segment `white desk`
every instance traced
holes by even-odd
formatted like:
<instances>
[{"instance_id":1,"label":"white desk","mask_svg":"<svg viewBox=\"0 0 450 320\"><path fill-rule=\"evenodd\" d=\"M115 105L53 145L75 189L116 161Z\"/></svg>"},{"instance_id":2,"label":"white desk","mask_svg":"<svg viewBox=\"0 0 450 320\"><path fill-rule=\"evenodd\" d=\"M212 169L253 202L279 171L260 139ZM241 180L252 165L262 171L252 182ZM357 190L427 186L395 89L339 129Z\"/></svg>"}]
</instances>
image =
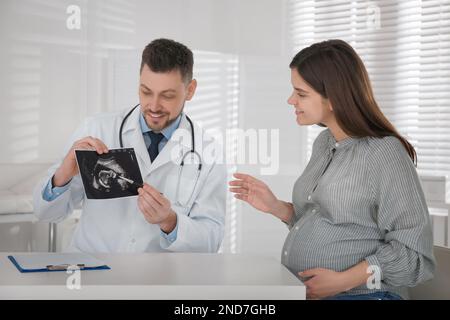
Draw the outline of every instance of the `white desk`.
<instances>
[{"instance_id":1,"label":"white desk","mask_svg":"<svg viewBox=\"0 0 450 320\"><path fill-rule=\"evenodd\" d=\"M68 289L66 285L67 279L73 275L65 272L35 273L22 274L12 264L7 257L8 253L0 253L0 299L149 299L176 300L181 299L198 300L207 300L211 299L224 300L233 299L304 300L306 293L304 284L275 259L257 256L225 254L161 253L107 255L99 254L95 256L104 261L112 268L111 270L81 271L81 290Z\"/></svg>"}]
</instances>

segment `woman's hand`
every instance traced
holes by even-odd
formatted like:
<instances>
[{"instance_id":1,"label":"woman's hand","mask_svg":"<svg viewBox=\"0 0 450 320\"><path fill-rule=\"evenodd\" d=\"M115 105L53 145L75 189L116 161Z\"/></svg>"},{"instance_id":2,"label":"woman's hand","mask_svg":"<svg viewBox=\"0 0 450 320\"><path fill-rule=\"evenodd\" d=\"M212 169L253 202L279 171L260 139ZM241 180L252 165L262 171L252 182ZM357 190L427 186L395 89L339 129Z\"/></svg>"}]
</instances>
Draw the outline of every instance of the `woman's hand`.
<instances>
[{"instance_id":1,"label":"woman's hand","mask_svg":"<svg viewBox=\"0 0 450 320\"><path fill-rule=\"evenodd\" d=\"M274 195L268 186L263 182L249 175L240 173L235 173L233 176L237 179L229 182L230 187L229 190L234 193L236 198L244 201L248 203L256 209L266 213L272 213L275 206L278 200Z\"/></svg>"},{"instance_id":2,"label":"woman's hand","mask_svg":"<svg viewBox=\"0 0 450 320\"><path fill-rule=\"evenodd\" d=\"M333 296L343 292L349 290L347 280L343 272L337 272L333 270L320 268L315 268L303 272L299 272L300 278L310 278L303 283L306 287L306 297L309 299L321 299L327 297Z\"/></svg>"},{"instance_id":3,"label":"woman's hand","mask_svg":"<svg viewBox=\"0 0 450 320\"><path fill-rule=\"evenodd\" d=\"M318 268L310 269L299 273L300 278L308 278L308 280L303 281L306 288L306 294L308 299L320 299L338 294L367 283L373 272L366 260L364 260L354 266L344 271L338 272L330 269Z\"/></svg>"},{"instance_id":4,"label":"woman's hand","mask_svg":"<svg viewBox=\"0 0 450 320\"><path fill-rule=\"evenodd\" d=\"M266 213L270 213L284 221L289 221L293 214L293 209L292 204L278 200L268 186L263 182L249 175L240 173L235 173L233 176L237 179L229 182L231 192L235 193L235 198L245 201L256 209Z\"/></svg>"}]
</instances>

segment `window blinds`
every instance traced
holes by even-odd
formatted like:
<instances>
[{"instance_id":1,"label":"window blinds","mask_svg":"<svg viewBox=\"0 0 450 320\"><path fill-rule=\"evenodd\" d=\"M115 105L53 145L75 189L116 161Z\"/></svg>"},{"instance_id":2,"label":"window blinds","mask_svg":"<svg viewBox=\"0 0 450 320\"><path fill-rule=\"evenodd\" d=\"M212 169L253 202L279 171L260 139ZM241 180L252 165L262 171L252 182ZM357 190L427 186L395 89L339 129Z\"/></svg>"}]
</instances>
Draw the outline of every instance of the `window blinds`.
<instances>
[{"instance_id":1,"label":"window blinds","mask_svg":"<svg viewBox=\"0 0 450 320\"><path fill-rule=\"evenodd\" d=\"M206 130L209 135L216 136L223 145L223 153L233 160L237 150L236 139L229 139L229 133L236 129L238 125L239 80L239 60L237 55L217 52L199 51L194 51L195 60L194 65L194 76L198 83L197 89L194 98L186 104L186 111L190 117L202 126ZM229 253L236 253L237 249L237 215L236 200L231 192L227 192L227 207L225 225L225 233L220 252ZM232 175L238 168L233 164L227 165L228 173L227 181L232 180ZM227 160L224 155L223 163Z\"/></svg>"}]
</instances>

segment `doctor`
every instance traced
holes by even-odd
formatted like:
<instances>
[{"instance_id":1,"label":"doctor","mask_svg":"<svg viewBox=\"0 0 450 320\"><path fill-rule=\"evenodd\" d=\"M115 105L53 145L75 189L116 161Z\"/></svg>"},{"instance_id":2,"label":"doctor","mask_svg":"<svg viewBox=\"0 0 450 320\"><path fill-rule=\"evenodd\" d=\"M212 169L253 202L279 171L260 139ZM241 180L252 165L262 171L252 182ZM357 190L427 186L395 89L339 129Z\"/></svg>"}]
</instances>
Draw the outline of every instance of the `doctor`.
<instances>
[{"instance_id":1,"label":"doctor","mask_svg":"<svg viewBox=\"0 0 450 320\"><path fill-rule=\"evenodd\" d=\"M184 102L191 100L196 90L196 80L192 78L193 56L192 51L182 44L169 39L158 39L151 42L143 51L140 73L139 95L140 107L117 113L97 115L86 120L72 136L66 149L64 159L49 169L47 177L36 187L34 195L34 211L39 220L46 222L59 222L71 214L75 207L82 205L82 215L73 237L69 251L98 252L157 252L162 251L217 252L223 238L226 204L226 167L210 157L205 162L200 151L217 144L211 137L206 137L203 131L183 113ZM86 198L76 162L74 149L96 150L98 154L107 153L109 149L120 148L122 143L123 147L135 149L145 186L139 189L137 197L102 200L91 200ZM180 169L181 158L187 154L186 160L192 157L193 161ZM188 133L188 139L174 139L183 136L177 133ZM191 151L194 147L197 153L194 157Z\"/></svg>"}]
</instances>

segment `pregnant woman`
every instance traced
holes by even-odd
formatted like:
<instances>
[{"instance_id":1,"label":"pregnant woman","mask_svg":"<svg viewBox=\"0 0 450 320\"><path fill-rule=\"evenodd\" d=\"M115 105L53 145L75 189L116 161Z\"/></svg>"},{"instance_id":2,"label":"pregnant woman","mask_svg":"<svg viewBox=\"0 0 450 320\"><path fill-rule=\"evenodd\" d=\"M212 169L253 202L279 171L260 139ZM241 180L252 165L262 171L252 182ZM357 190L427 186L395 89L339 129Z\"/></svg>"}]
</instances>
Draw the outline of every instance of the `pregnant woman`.
<instances>
[{"instance_id":1,"label":"pregnant woman","mask_svg":"<svg viewBox=\"0 0 450 320\"><path fill-rule=\"evenodd\" d=\"M327 128L319 134L314 142L310 161L293 188L292 202L285 202L277 199L265 183L249 175L236 173L229 186L236 198L244 201L260 211L271 214L285 222L290 230L282 250L281 262L304 282L308 299L408 299L407 288L431 278L434 271L433 240L428 209L415 167L416 155L414 148L405 138L401 136L380 110L375 100L367 72L360 58L350 45L340 40L331 40L314 44L300 51L290 63L293 92L287 102L295 108L296 120L299 125L320 125Z\"/></svg>"}]
</instances>

